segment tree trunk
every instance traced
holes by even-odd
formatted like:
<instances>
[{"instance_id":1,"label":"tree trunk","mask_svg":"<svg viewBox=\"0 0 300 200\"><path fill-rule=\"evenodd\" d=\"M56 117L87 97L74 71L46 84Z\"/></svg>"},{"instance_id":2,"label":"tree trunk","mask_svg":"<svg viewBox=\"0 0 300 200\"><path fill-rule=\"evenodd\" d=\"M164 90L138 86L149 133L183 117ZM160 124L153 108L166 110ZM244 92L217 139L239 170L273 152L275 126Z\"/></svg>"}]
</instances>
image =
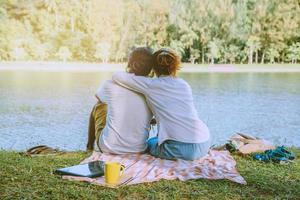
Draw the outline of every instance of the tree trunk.
<instances>
[{"instance_id":1,"label":"tree trunk","mask_svg":"<svg viewBox=\"0 0 300 200\"><path fill-rule=\"evenodd\" d=\"M122 30L121 38L119 43L118 50L116 54L115 60L116 58L116 60L120 59L121 56L120 56L122 49L123 51L125 41L126 41L128 33L129 33L129 31L132 19L130 18L132 18L131 15L130 15L126 21L124 27L123 25L124 29L125 30Z\"/></svg>"},{"instance_id":2,"label":"tree trunk","mask_svg":"<svg viewBox=\"0 0 300 200\"><path fill-rule=\"evenodd\" d=\"M261 64L265 64L264 63L265 52L263 52L261 60Z\"/></svg>"},{"instance_id":3,"label":"tree trunk","mask_svg":"<svg viewBox=\"0 0 300 200\"><path fill-rule=\"evenodd\" d=\"M203 45L202 47L202 51L201 49L202 53L202 64L206 63L205 62L204 49Z\"/></svg>"},{"instance_id":4,"label":"tree trunk","mask_svg":"<svg viewBox=\"0 0 300 200\"><path fill-rule=\"evenodd\" d=\"M192 58L191 61L192 64L195 64L195 58Z\"/></svg>"},{"instance_id":5,"label":"tree trunk","mask_svg":"<svg viewBox=\"0 0 300 200\"><path fill-rule=\"evenodd\" d=\"M71 32L73 33L75 30L75 24L74 17L72 14L71 19Z\"/></svg>"},{"instance_id":6,"label":"tree trunk","mask_svg":"<svg viewBox=\"0 0 300 200\"><path fill-rule=\"evenodd\" d=\"M257 65L258 61L258 50L256 50L255 57L255 62Z\"/></svg>"},{"instance_id":7,"label":"tree trunk","mask_svg":"<svg viewBox=\"0 0 300 200\"><path fill-rule=\"evenodd\" d=\"M58 30L58 14L56 10L55 13L55 29Z\"/></svg>"},{"instance_id":8,"label":"tree trunk","mask_svg":"<svg viewBox=\"0 0 300 200\"><path fill-rule=\"evenodd\" d=\"M252 64L253 56L253 49L252 51L253 47L251 46L250 45L249 51L248 60L248 64Z\"/></svg>"}]
</instances>

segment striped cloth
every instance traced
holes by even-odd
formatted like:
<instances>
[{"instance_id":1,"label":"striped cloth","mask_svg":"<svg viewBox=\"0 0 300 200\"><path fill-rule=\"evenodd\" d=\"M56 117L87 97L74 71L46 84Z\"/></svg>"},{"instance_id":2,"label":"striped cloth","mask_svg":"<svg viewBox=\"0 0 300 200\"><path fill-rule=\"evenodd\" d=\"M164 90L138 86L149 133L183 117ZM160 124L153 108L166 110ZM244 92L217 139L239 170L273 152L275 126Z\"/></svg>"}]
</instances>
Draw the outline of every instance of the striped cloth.
<instances>
[{"instance_id":1,"label":"striped cloth","mask_svg":"<svg viewBox=\"0 0 300 200\"><path fill-rule=\"evenodd\" d=\"M147 154L139 154L117 155L95 152L89 157L82 161L81 164L98 160L122 163L126 168L122 177L119 183L116 187L141 183L159 181L160 179L173 180L177 179L184 181L191 179L197 179L201 178L210 179L226 179L241 184L246 184L246 182L242 176L238 172L235 167L236 163L234 159L228 151L224 151L210 150L207 156L200 159L193 161L178 160L176 161L159 159ZM93 184L110 187L110 186L105 183L104 177L94 178L67 176L63 176L64 179L89 182Z\"/></svg>"}]
</instances>

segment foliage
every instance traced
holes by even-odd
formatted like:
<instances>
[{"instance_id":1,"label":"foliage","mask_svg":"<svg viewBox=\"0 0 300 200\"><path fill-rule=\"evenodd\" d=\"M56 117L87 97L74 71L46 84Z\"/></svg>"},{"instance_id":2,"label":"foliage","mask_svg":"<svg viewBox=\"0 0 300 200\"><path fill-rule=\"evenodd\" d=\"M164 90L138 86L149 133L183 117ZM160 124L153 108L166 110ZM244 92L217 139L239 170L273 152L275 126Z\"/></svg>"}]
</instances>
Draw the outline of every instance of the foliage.
<instances>
[{"instance_id":1,"label":"foliage","mask_svg":"<svg viewBox=\"0 0 300 200\"><path fill-rule=\"evenodd\" d=\"M51 172L57 168L64 167L76 164L88 155L83 152L75 152L57 156L35 157L33 158L21 156L15 152L0 151L0 163L1 167L0 174L1 179L0 182L0 199L49 199L53 200L58 199L299 199L300 193L299 189L300 185L300 162L298 158L293 164L283 165L255 161L250 157L242 157L235 155L238 170L247 181L247 185L241 185L225 180L208 180L202 179L183 182L178 180L170 181L163 180L158 182L128 186L122 187L118 189L111 189L81 182L77 182L64 180ZM296 154L299 159L300 154L300 149L292 149Z\"/></svg>"},{"instance_id":2,"label":"foliage","mask_svg":"<svg viewBox=\"0 0 300 200\"><path fill-rule=\"evenodd\" d=\"M127 58L129 51L133 48L139 46L149 46L155 49L165 46L169 46L177 51L185 62L200 63L276 63L287 62L296 63L300 61L299 55L300 31L300 5L299 0L284 0L280 1L272 0L198 0L183 1L179 0L83 0L70 0L66 1L60 0L0 0L0 60L12 61L17 60L51 60L100 62L120 62Z\"/></svg>"}]
</instances>

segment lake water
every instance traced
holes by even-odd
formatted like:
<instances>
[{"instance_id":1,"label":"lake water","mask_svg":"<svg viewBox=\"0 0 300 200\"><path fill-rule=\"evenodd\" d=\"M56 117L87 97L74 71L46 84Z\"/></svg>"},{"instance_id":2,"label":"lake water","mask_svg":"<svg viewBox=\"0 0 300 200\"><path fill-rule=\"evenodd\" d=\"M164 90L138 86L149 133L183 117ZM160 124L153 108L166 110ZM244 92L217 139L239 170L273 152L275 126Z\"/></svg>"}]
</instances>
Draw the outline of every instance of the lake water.
<instances>
[{"instance_id":1,"label":"lake water","mask_svg":"<svg viewBox=\"0 0 300 200\"><path fill-rule=\"evenodd\" d=\"M111 73L89 72L49 72L27 71L0 71L0 149L23 150L35 145L43 144L67 150L81 150L85 149L89 113L95 101L94 94L102 80L110 78ZM213 137L213 142L217 144L224 143L233 133L238 132L248 133L271 141L278 145L300 146L300 73L220 73L216 74L208 73L183 73L179 76L183 78L192 86L195 103L200 117L208 126Z\"/></svg>"}]
</instances>

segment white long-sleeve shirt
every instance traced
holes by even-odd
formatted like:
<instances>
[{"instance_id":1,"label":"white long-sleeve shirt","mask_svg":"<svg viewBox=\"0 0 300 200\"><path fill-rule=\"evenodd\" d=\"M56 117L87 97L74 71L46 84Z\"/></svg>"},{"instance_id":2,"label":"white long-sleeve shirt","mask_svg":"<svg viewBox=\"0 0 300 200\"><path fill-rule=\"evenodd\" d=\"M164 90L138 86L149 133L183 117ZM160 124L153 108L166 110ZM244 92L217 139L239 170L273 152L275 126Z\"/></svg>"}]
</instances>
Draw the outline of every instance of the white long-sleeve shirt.
<instances>
[{"instance_id":1,"label":"white long-sleeve shirt","mask_svg":"<svg viewBox=\"0 0 300 200\"><path fill-rule=\"evenodd\" d=\"M106 103L108 107L105 127L103 129L99 139L99 145L102 151L105 152L118 154L135 153L139 153L145 151L147 147L147 142L149 131L150 121L153 116L145 100L145 96L127 89L118 85L111 80L107 80L100 87L96 94L101 101Z\"/></svg>"},{"instance_id":2,"label":"white long-sleeve shirt","mask_svg":"<svg viewBox=\"0 0 300 200\"><path fill-rule=\"evenodd\" d=\"M125 87L144 94L149 105L157 121L158 129L158 143L160 144L167 140L173 140L188 143L200 143L208 141L210 137L209 129L199 118L196 109L194 105L191 88L183 79L169 76L167 76L156 78L150 78L141 76L137 76L124 72L117 72L112 76L113 81Z\"/></svg>"}]
</instances>

